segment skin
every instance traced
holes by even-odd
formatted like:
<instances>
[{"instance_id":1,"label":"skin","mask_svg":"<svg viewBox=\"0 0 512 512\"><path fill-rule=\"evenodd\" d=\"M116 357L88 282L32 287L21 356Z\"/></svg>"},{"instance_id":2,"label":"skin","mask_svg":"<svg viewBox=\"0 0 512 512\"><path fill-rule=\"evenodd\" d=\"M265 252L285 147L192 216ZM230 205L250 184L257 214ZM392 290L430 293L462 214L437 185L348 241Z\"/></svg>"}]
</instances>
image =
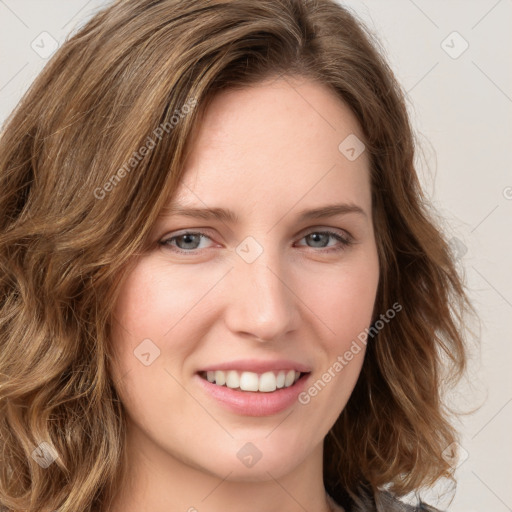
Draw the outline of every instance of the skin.
<instances>
[{"instance_id":1,"label":"skin","mask_svg":"<svg viewBox=\"0 0 512 512\"><path fill-rule=\"evenodd\" d=\"M123 285L115 307L112 340L115 353L114 382L127 412L129 476L111 509L115 512L221 511L268 512L328 512L322 476L323 440L344 407L360 374L365 347L306 405L297 402L281 413L260 417L241 415L225 409L198 385L196 372L207 365L238 359L289 359L307 364L312 368L311 383L320 378L371 322L379 277L377 249L372 225L369 162L366 152L351 162L337 148L350 133L363 139L362 131L348 107L330 90L307 79L286 77L240 90L224 91L213 100L194 138L183 181L171 204L230 208L240 217L238 223L161 215L151 234L152 248L138 259ZM353 213L298 222L297 211L342 202L357 204L367 215ZM250 265L235 250L250 235L262 246L263 253ZM142 340L150 338L161 354L147 367L133 353ZM237 452L249 441L263 454L256 464L247 468L237 457ZM309 235L329 229L345 237L349 234L355 243L345 248L335 237ZM164 245L158 243L188 231L200 231L209 238L178 238Z\"/></svg>"}]
</instances>

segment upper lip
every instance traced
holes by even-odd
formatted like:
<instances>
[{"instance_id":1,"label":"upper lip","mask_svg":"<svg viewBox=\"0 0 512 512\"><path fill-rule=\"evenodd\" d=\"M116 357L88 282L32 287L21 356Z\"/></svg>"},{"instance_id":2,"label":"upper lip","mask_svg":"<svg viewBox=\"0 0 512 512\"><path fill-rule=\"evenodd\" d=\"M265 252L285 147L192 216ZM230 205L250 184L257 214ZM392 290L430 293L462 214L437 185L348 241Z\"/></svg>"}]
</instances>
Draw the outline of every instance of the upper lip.
<instances>
[{"instance_id":1,"label":"upper lip","mask_svg":"<svg viewBox=\"0 0 512 512\"><path fill-rule=\"evenodd\" d=\"M234 370L245 371L257 373L263 373L268 371L289 370L294 370L303 373L308 373L312 370L309 366L295 361L282 359L278 360L267 360L245 359L240 359L227 362L223 362L215 364L211 364L198 371L208 371L223 370L221 371Z\"/></svg>"}]
</instances>

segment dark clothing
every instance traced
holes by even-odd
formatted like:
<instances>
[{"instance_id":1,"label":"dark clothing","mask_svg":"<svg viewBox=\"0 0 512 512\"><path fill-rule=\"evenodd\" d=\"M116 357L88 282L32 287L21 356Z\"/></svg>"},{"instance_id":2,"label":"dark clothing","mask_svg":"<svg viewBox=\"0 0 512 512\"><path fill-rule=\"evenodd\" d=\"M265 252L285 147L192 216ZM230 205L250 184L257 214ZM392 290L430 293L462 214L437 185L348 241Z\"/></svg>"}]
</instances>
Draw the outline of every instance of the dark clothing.
<instances>
[{"instance_id":1,"label":"dark clothing","mask_svg":"<svg viewBox=\"0 0 512 512\"><path fill-rule=\"evenodd\" d=\"M441 512L439 510L421 502L416 506L409 505L402 502L398 499L394 497L388 492L380 491L374 495L367 488L361 488L356 500L351 498L348 494L339 489L335 489L329 493L333 500L345 509L345 512Z\"/></svg>"}]
</instances>

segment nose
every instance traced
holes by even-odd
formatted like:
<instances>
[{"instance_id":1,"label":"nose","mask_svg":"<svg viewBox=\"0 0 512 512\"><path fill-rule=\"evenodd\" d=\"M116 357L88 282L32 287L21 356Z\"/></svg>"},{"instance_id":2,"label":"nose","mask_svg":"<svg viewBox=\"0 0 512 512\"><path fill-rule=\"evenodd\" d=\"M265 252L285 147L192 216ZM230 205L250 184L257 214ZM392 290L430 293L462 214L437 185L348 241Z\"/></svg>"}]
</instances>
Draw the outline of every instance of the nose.
<instances>
[{"instance_id":1,"label":"nose","mask_svg":"<svg viewBox=\"0 0 512 512\"><path fill-rule=\"evenodd\" d=\"M227 298L225 313L225 321L231 332L239 336L251 337L263 341L275 341L281 338L290 331L296 329L299 321L298 300L291 277L291 273L286 271L282 261L282 257L277 250L265 249L255 261L249 263L240 257L236 256L233 270L229 273L229 277L224 290Z\"/></svg>"}]
</instances>

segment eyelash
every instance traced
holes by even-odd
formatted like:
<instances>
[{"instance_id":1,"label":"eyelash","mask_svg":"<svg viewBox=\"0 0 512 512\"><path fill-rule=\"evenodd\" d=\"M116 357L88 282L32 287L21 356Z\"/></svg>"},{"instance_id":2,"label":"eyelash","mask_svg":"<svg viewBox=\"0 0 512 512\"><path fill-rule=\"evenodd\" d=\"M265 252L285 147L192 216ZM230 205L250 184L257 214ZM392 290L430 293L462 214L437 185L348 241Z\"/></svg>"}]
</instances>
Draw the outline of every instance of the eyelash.
<instances>
[{"instance_id":1,"label":"eyelash","mask_svg":"<svg viewBox=\"0 0 512 512\"><path fill-rule=\"evenodd\" d=\"M322 231L312 231L304 235L300 240L312 234L324 234L329 235L339 241L341 245L337 247L323 248L318 248L318 252L329 253L342 251L351 246L355 242L349 237L344 237L338 233L327 230ZM211 239L210 237L201 232L187 231L160 241L159 244L166 248L173 247L172 251L179 254L190 255L197 255L201 250L196 249L184 250L177 248L174 246L170 246L169 242L187 235L197 235L203 238ZM315 249L314 247L310 247L310 249Z\"/></svg>"}]
</instances>

